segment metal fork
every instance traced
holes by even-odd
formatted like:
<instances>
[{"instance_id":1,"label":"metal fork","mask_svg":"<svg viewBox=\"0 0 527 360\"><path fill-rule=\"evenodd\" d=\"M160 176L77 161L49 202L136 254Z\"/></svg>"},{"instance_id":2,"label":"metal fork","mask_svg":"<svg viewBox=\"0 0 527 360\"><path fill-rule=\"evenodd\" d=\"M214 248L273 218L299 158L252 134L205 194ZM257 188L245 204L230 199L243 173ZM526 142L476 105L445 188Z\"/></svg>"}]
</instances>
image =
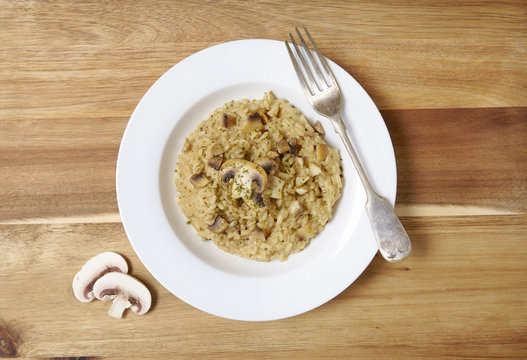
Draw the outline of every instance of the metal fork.
<instances>
[{"instance_id":1,"label":"metal fork","mask_svg":"<svg viewBox=\"0 0 527 360\"><path fill-rule=\"evenodd\" d=\"M302 26L311 44L318 59L317 62L299 30L295 27L296 33L303 47L303 52L290 32L289 35L300 64L297 60L287 40L284 41L304 93L314 110L331 121L335 130L342 139L356 169L367 194L366 210L381 254L388 261L393 262L401 260L408 256L411 251L411 242L406 232L389 201L376 193L364 171L360 161L346 132L345 125L341 118L340 112L341 104L341 92L334 75L305 26ZM303 53L307 54L308 61ZM322 67L326 75L324 77ZM305 77L304 72L307 76L307 82Z\"/></svg>"}]
</instances>

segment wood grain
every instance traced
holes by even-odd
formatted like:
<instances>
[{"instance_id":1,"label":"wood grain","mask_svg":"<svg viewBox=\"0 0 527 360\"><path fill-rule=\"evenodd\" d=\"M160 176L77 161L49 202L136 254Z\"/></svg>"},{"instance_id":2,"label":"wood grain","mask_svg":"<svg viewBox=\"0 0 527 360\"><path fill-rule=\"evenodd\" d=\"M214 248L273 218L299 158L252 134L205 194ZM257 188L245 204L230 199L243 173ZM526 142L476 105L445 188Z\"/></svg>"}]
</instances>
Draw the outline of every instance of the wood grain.
<instances>
[{"instance_id":1,"label":"wood grain","mask_svg":"<svg viewBox=\"0 0 527 360\"><path fill-rule=\"evenodd\" d=\"M157 78L174 64L196 51L221 42L245 38L268 38L282 40L293 26L303 22L310 27L324 53L354 75L382 109L524 106L527 93L527 68L525 36L527 32L527 6L521 1L482 2L478 1L457 2L455 6L449 6L449 1L412 3L400 2L351 3L343 1L317 3L252 2L250 11L234 2L212 2L206 3L161 1L152 3L118 1L110 2L85 2L73 6L67 1L41 2L13 2L4 3L0 20L4 29L0 34L0 82L9 86L0 88L0 116L29 118L68 117L72 111L82 116L121 116L125 113L130 114L138 99ZM260 14L266 14L264 22Z\"/></svg>"},{"instance_id":2,"label":"wood grain","mask_svg":"<svg viewBox=\"0 0 527 360\"><path fill-rule=\"evenodd\" d=\"M401 215L420 214L419 205L452 205L463 206L469 210L466 214L479 214L478 209L483 208L487 211L506 211L514 213L525 213L527 206L527 152L518 150L527 148L527 107L516 108L391 110L382 112L393 142L398 170L398 193L397 204ZM99 118L82 121L75 118L52 121L36 120L5 120L0 123L2 134L0 141L0 180L3 185L0 189L0 222L33 222L47 218L90 216L109 218L119 221L115 193L115 167L119 144L127 119L122 118ZM441 208L431 208L431 215L445 215Z\"/></svg>"},{"instance_id":3,"label":"wood grain","mask_svg":"<svg viewBox=\"0 0 527 360\"><path fill-rule=\"evenodd\" d=\"M332 301L315 310L293 318L273 322L251 323L221 319L193 308L167 292L146 271L127 242L121 224L7 225L0 225L0 253L11 255L2 264L2 286L12 290L0 293L0 312L2 321L19 337L18 353L25 357L78 356L93 356L115 358L128 354L151 354L151 347L156 344L155 357L200 358L212 353L219 358L280 358L287 354L315 358L327 357L334 358L377 358L387 354L402 358L469 358L484 354L488 358L499 356L520 358L526 356L527 276L527 248L523 245L527 228L527 217L523 216L492 216L481 218L457 218L441 217L423 220L418 218L402 219L414 243L414 254L403 263L391 265L377 256L359 280ZM105 313L109 305L103 302L81 303L74 299L70 285L72 277L88 256L98 253L102 248L115 250L123 254L132 265L131 272L150 286L154 295L154 306L151 312L142 317L129 314L121 321L110 318ZM45 312L34 309L35 299L46 306ZM16 284L34 284L28 288ZM60 315L50 319L49 313Z\"/></svg>"},{"instance_id":4,"label":"wood grain","mask_svg":"<svg viewBox=\"0 0 527 360\"><path fill-rule=\"evenodd\" d=\"M146 358L167 359L286 359L460 359L527 359L527 166L527 2L518 0L478 1L251 1L123 1L24 1L4 0L0 2L0 286L0 357L114 359ZM135 105L155 80L172 66L198 50L226 41L250 38L283 39L293 26L306 23L325 55L343 67L359 81L380 108L393 142L398 169L397 212L412 238L414 250L409 259L392 265L377 256L358 280L338 296L317 309L289 319L257 323L230 321L201 312L169 293L146 271L128 241L119 218L115 193L115 164L122 134ZM120 322L105 315L109 304L98 302L86 304L75 301L71 288L72 277L89 257L109 249L124 254L134 275L146 283L153 293L153 310L143 317L128 313Z\"/></svg>"}]
</instances>

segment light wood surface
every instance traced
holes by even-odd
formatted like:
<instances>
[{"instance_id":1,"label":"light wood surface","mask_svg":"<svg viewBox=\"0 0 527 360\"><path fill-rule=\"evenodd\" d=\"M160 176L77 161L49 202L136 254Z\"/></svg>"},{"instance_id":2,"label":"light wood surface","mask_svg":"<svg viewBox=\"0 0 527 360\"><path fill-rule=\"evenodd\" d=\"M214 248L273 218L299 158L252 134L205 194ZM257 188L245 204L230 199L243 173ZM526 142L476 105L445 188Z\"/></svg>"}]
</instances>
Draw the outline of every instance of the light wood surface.
<instances>
[{"instance_id":1,"label":"light wood surface","mask_svg":"<svg viewBox=\"0 0 527 360\"><path fill-rule=\"evenodd\" d=\"M106 359L158 358L291 359L323 358L392 359L527 358L527 3L523 1L448 1L323 1L198 2L194 1L0 1L0 357L42 358L79 357ZM397 211L413 242L414 252L402 263L388 264L378 254L360 278L337 297L317 309L289 319L257 323L230 321L199 311L170 294L146 270L128 242L119 217L115 193L115 167L120 140L129 117L141 97L158 77L183 58L208 46L235 39L264 38L282 40L293 26L306 23L324 54L342 66L360 82L381 110L393 142L398 169ZM145 316L128 315L119 321L106 316L107 303L82 304L74 299L71 288L72 277L89 257L109 249L125 255L133 273L153 290L153 309Z\"/></svg>"}]
</instances>

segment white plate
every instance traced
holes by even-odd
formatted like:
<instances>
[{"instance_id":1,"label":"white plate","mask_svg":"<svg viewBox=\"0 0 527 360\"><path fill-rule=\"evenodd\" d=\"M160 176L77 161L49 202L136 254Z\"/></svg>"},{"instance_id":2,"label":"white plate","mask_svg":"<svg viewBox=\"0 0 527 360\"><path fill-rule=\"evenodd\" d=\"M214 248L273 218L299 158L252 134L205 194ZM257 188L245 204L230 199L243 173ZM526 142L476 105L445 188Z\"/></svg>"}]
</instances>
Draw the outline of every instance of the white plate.
<instances>
[{"instance_id":1,"label":"white plate","mask_svg":"<svg viewBox=\"0 0 527 360\"><path fill-rule=\"evenodd\" d=\"M364 270L378 251L364 210L365 194L350 159L328 120L320 117L310 107L302 92L283 42L271 40L240 40L217 45L198 52L178 63L157 80L140 101L127 126L122 140L117 163L117 198L122 221L128 237L138 256L154 277L168 290L182 300L203 311L226 318L251 321L273 320L297 315L322 305L347 288ZM339 148L343 159L344 179L343 196L337 204L334 217L304 251L293 255L285 262L275 261L264 263L248 260L223 252L209 242L202 242L180 211L175 201L176 191L173 181L175 165L185 138L212 110L233 99L260 98L270 89L278 96L287 98L313 123L319 119L324 126L328 143ZM396 190L396 168L392 144L381 115L368 95L350 75L337 65L329 62L343 92L343 118L365 168L378 192L394 203Z\"/></svg>"}]
</instances>

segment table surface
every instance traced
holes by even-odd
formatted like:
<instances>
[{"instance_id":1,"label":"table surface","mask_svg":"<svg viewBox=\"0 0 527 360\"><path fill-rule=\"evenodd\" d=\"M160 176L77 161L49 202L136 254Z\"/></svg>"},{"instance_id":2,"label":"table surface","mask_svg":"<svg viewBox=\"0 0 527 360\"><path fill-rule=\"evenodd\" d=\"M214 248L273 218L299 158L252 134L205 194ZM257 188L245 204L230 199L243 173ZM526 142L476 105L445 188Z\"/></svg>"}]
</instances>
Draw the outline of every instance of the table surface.
<instances>
[{"instance_id":1,"label":"table surface","mask_svg":"<svg viewBox=\"0 0 527 360\"><path fill-rule=\"evenodd\" d=\"M84 357L120 359L153 357L158 358L361 358L438 358L527 358L527 1L324 1L258 1L252 2L132 1L1 1L0 5L0 355L29 358ZM115 193L115 165L121 137L133 109L151 84L173 65L202 48L235 39L264 38L282 40L294 26L306 23L325 55L335 61L359 81L379 107L391 135L396 156L398 181L396 211L413 241L413 254L402 263L388 264L378 254L357 281L330 302L303 315L276 321L252 323L224 319L199 311L169 293L146 270L129 244L120 220ZM106 316L107 302L79 303L70 290L72 277L90 256L110 249L126 256L133 274L146 283L153 293L153 309L143 317L129 314L119 321Z\"/></svg>"}]
</instances>

